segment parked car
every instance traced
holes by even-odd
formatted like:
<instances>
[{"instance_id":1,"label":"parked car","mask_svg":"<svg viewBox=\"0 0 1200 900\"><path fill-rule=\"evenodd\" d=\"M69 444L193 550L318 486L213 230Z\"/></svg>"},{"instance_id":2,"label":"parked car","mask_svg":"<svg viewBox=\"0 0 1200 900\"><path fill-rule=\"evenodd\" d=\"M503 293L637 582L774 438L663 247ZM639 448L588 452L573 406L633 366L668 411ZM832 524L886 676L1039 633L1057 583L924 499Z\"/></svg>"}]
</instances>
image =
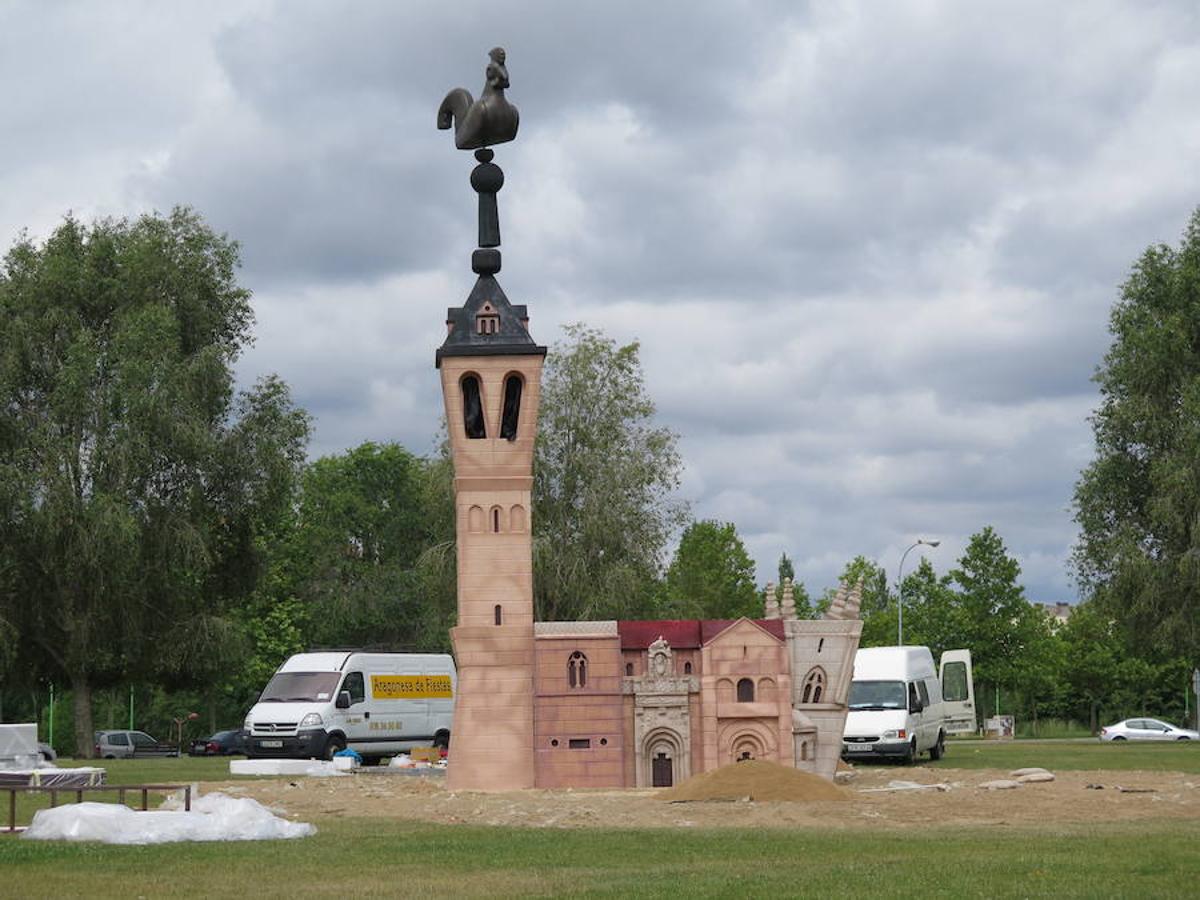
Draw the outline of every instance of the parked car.
<instances>
[{"instance_id":1,"label":"parked car","mask_svg":"<svg viewBox=\"0 0 1200 900\"><path fill-rule=\"evenodd\" d=\"M1115 741L1138 740L1177 741L1200 740L1200 732L1180 728L1155 719L1135 718L1125 720L1101 729L1099 737L1101 741Z\"/></svg>"},{"instance_id":2,"label":"parked car","mask_svg":"<svg viewBox=\"0 0 1200 900\"><path fill-rule=\"evenodd\" d=\"M204 756L246 754L245 732L241 730L227 730L214 733L210 737L194 740L189 750L189 756Z\"/></svg>"},{"instance_id":3,"label":"parked car","mask_svg":"<svg viewBox=\"0 0 1200 900\"><path fill-rule=\"evenodd\" d=\"M145 732L126 730L111 730L94 732L94 750L97 757L109 759L124 758L178 756L179 752L175 745L160 742Z\"/></svg>"}]
</instances>

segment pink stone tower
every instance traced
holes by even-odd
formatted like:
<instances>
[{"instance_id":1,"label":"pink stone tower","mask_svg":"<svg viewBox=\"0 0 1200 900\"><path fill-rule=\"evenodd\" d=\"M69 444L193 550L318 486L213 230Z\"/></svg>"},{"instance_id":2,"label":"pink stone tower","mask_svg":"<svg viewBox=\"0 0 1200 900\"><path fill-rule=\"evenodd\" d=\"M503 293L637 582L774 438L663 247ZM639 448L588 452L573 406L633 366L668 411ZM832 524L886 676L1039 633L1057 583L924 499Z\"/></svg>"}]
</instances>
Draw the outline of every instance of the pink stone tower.
<instances>
[{"instance_id":1,"label":"pink stone tower","mask_svg":"<svg viewBox=\"0 0 1200 900\"><path fill-rule=\"evenodd\" d=\"M451 632L459 672L447 785L453 789L513 790L534 787L534 648L531 519L532 470L542 367L546 350L530 338L525 306L511 306L495 278L500 262L498 220L485 223L485 204L494 216L495 194L504 180L489 151L482 150L470 182L481 195L480 249L474 252L471 265L479 277L464 306L448 310L446 340L437 353L455 473L458 624Z\"/></svg>"}]
</instances>

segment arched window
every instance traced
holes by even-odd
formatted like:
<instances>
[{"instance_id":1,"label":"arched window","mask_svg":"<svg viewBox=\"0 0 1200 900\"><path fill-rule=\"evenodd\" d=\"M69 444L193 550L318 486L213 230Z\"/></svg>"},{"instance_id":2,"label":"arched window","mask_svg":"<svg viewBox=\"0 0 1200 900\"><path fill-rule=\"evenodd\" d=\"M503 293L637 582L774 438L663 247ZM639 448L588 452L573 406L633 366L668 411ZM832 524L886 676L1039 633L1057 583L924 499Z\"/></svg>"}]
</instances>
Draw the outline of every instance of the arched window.
<instances>
[{"instance_id":1,"label":"arched window","mask_svg":"<svg viewBox=\"0 0 1200 900\"><path fill-rule=\"evenodd\" d=\"M691 662L685 662L684 667L684 674L688 675L692 674L692 666Z\"/></svg>"},{"instance_id":2,"label":"arched window","mask_svg":"<svg viewBox=\"0 0 1200 900\"><path fill-rule=\"evenodd\" d=\"M501 529L500 520L500 510L498 506L492 509L492 531L495 533L499 533Z\"/></svg>"},{"instance_id":3,"label":"arched window","mask_svg":"<svg viewBox=\"0 0 1200 900\"><path fill-rule=\"evenodd\" d=\"M520 376L514 374L508 376L505 380L503 409L500 436L510 441L516 440L523 383Z\"/></svg>"},{"instance_id":4,"label":"arched window","mask_svg":"<svg viewBox=\"0 0 1200 900\"><path fill-rule=\"evenodd\" d=\"M824 671L819 667L814 667L807 675L803 684L801 703L820 703L826 684L826 677Z\"/></svg>"},{"instance_id":5,"label":"arched window","mask_svg":"<svg viewBox=\"0 0 1200 900\"><path fill-rule=\"evenodd\" d=\"M469 439L481 439L486 437L480 382L476 375L466 375L461 382L463 405L464 427L466 435Z\"/></svg>"},{"instance_id":6,"label":"arched window","mask_svg":"<svg viewBox=\"0 0 1200 900\"><path fill-rule=\"evenodd\" d=\"M736 689L738 702L754 702L754 684L752 680L748 678L743 678L738 681Z\"/></svg>"},{"instance_id":7,"label":"arched window","mask_svg":"<svg viewBox=\"0 0 1200 900\"><path fill-rule=\"evenodd\" d=\"M509 530L516 533L524 532L526 530L525 515L525 510L523 506L519 505L513 505L509 512Z\"/></svg>"},{"instance_id":8,"label":"arched window","mask_svg":"<svg viewBox=\"0 0 1200 900\"><path fill-rule=\"evenodd\" d=\"M800 757L801 761L807 761L808 757L808 745L806 741L801 741L801 752Z\"/></svg>"},{"instance_id":9,"label":"arched window","mask_svg":"<svg viewBox=\"0 0 1200 900\"><path fill-rule=\"evenodd\" d=\"M587 674L587 660L585 655L579 651L575 651L570 656L568 660L568 683L570 688L582 688L586 686Z\"/></svg>"},{"instance_id":10,"label":"arched window","mask_svg":"<svg viewBox=\"0 0 1200 900\"><path fill-rule=\"evenodd\" d=\"M502 608L500 604L496 604L494 608L494 624L499 627L502 623Z\"/></svg>"},{"instance_id":11,"label":"arched window","mask_svg":"<svg viewBox=\"0 0 1200 900\"><path fill-rule=\"evenodd\" d=\"M627 663L625 666L625 676L633 676L634 672L633 671L634 668L632 663Z\"/></svg>"}]
</instances>

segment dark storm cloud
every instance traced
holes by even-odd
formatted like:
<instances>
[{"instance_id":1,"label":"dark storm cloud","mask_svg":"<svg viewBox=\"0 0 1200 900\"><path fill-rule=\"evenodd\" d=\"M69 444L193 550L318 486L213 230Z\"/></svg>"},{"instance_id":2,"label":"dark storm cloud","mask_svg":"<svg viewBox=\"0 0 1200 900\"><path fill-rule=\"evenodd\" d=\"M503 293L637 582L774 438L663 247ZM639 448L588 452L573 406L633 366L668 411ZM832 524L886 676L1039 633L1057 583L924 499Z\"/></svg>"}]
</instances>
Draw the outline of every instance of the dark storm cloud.
<instances>
[{"instance_id":1,"label":"dark storm cloud","mask_svg":"<svg viewBox=\"0 0 1200 900\"><path fill-rule=\"evenodd\" d=\"M1193 86L1200 82L1200 9L1190 2L1055 4L855 3L352 3L267 1L187 7L18 3L0 8L0 73L9 89L0 100L0 229L6 245L24 224L42 235L67 208L89 217L190 204L244 245L244 282L256 292L257 344L241 362L242 380L276 370L316 418L313 454L396 438L419 452L431 447L442 409L431 352L441 339L443 310L468 294L476 201L466 181L473 161L433 126L439 99L454 85L479 92L488 47L507 47L521 139L497 150L508 180L500 196L506 292L531 308L535 338L552 344L561 322L588 321L622 341L640 339L648 387L663 420L682 434L686 491L697 515L735 521L767 578L784 549L814 592L829 584L847 559L861 552L889 568L918 534L945 541L931 557L940 572L952 566L972 532L992 523L1021 561L1032 597L1049 600L1072 596L1065 565L1074 532L1069 509L1073 480L1092 452L1087 417L1097 398L1089 379L1107 346L1106 315L1131 264L1148 243L1175 240L1200 194L1200 125Z\"/></svg>"}]
</instances>

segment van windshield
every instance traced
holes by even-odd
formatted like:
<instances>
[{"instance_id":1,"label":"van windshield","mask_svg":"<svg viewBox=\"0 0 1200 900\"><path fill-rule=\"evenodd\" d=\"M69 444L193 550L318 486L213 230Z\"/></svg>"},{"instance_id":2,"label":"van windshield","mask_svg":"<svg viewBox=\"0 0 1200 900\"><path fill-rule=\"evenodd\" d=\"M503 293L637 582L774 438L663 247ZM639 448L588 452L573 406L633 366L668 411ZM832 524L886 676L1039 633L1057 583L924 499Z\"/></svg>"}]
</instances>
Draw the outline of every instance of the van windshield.
<instances>
[{"instance_id":1,"label":"van windshield","mask_svg":"<svg viewBox=\"0 0 1200 900\"><path fill-rule=\"evenodd\" d=\"M276 674L267 685L258 702L314 702L331 700L341 676L341 672L289 672Z\"/></svg>"},{"instance_id":2,"label":"van windshield","mask_svg":"<svg viewBox=\"0 0 1200 900\"><path fill-rule=\"evenodd\" d=\"M854 680L851 685L848 706L850 710L907 709L906 701L905 684L901 681L862 681Z\"/></svg>"}]
</instances>

